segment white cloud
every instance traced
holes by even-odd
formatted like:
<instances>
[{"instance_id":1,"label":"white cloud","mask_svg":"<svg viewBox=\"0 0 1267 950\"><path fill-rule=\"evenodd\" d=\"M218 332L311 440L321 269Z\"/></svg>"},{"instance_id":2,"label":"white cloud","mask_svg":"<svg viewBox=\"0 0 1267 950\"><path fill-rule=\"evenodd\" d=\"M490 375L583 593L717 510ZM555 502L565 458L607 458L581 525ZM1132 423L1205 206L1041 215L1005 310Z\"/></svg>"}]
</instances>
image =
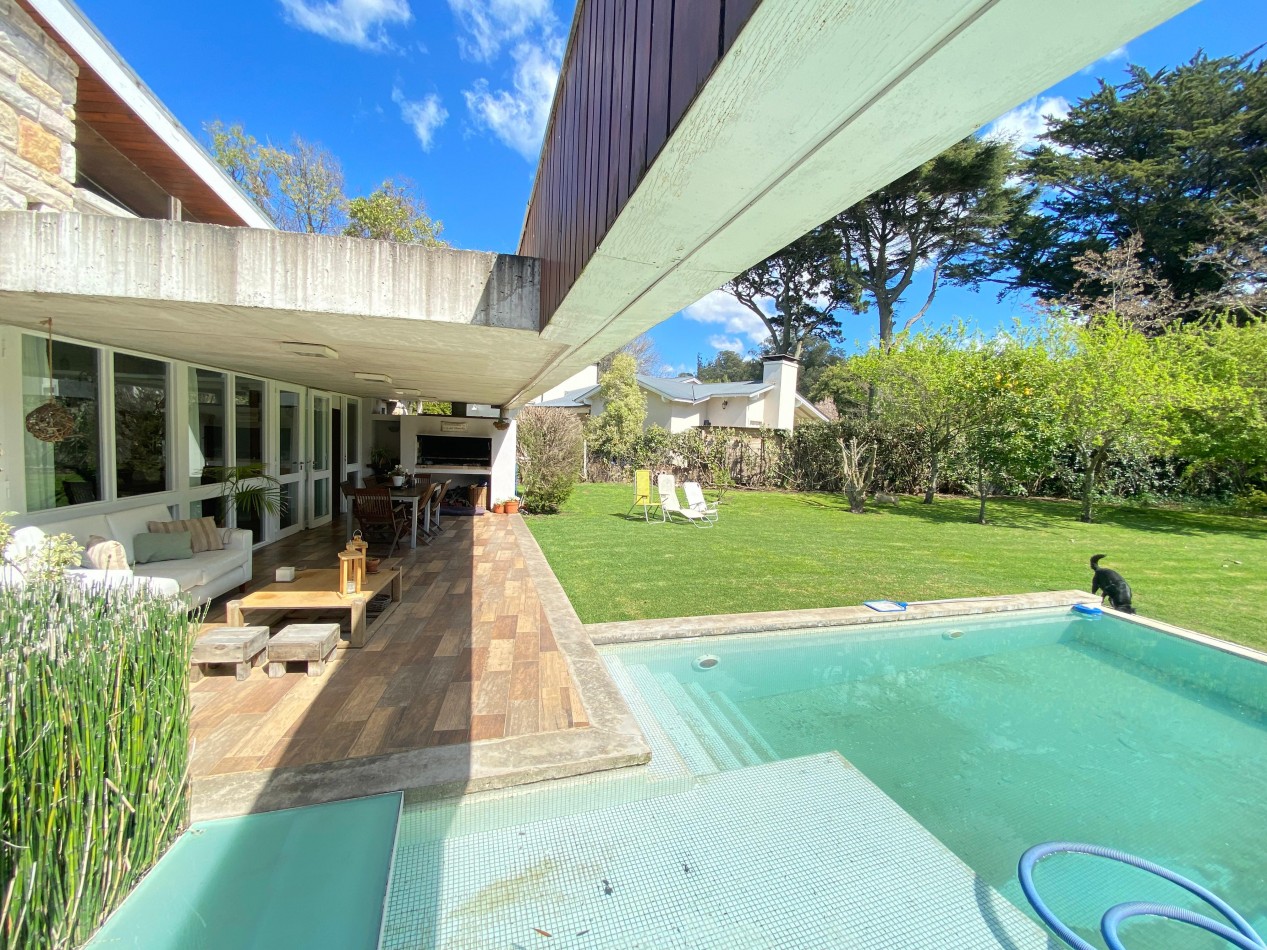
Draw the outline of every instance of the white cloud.
<instances>
[{"instance_id":1,"label":"white cloud","mask_svg":"<svg viewBox=\"0 0 1267 950\"><path fill-rule=\"evenodd\" d=\"M1080 71L1084 75L1089 75L1096 71L1097 67L1111 64L1127 60L1129 53L1127 46L1123 45L1111 51L1096 61L1090 64Z\"/></svg>"},{"instance_id":2,"label":"white cloud","mask_svg":"<svg viewBox=\"0 0 1267 950\"><path fill-rule=\"evenodd\" d=\"M554 18L551 0L448 0L453 15L470 36L457 38L463 55L479 61L491 61L503 48L527 36L536 28L541 28L543 33L554 33Z\"/></svg>"},{"instance_id":3,"label":"white cloud","mask_svg":"<svg viewBox=\"0 0 1267 950\"><path fill-rule=\"evenodd\" d=\"M352 45L365 50L382 50L392 48L385 28L390 24L404 24L413 20L408 0L311 0L280 0L287 19L295 26L335 41Z\"/></svg>"},{"instance_id":4,"label":"white cloud","mask_svg":"<svg viewBox=\"0 0 1267 950\"><path fill-rule=\"evenodd\" d=\"M742 354L745 348L742 340L736 337L729 337L719 334L714 334L707 338L708 345L718 351L727 350Z\"/></svg>"},{"instance_id":5,"label":"white cloud","mask_svg":"<svg viewBox=\"0 0 1267 950\"><path fill-rule=\"evenodd\" d=\"M439 95L432 93L419 100L408 100L399 87L393 87L392 100L399 106L402 118L412 128L424 151L428 151L432 148L434 132L447 120L449 113L443 108Z\"/></svg>"},{"instance_id":6,"label":"white cloud","mask_svg":"<svg viewBox=\"0 0 1267 950\"><path fill-rule=\"evenodd\" d=\"M742 353L747 348L742 345L745 337L753 346L762 344L770 334L764 323L759 317L729 294L721 290L716 290L680 312L686 319L703 324L721 326L722 332L709 337L709 344L716 346L715 339L738 345L717 348L730 348ZM760 302L763 310L772 315L774 310L772 301L764 300Z\"/></svg>"},{"instance_id":7,"label":"white cloud","mask_svg":"<svg viewBox=\"0 0 1267 950\"><path fill-rule=\"evenodd\" d=\"M562 42L556 38L547 41L544 45L528 42L519 43L512 52L515 65L513 76L513 90L491 90L487 79L479 79L472 88L464 91L466 104L477 126L486 129L530 161L536 161L549 115L559 71Z\"/></svg>"},{"instance_id":8,"label":"white cloud","mask_svg":"<svg viewBox=\"0 0 1267 950\"><path fill-rule=\"evenodd\" d=\"M1009 141L1018 149L1030 148L1038 144L1038 138L1047 128L1047 119L1063 119L1070 110L1070 103L1061 95L1034 99L1006 113L989 126L984 137L993 140Z\"/></svg>"}]
</instances>

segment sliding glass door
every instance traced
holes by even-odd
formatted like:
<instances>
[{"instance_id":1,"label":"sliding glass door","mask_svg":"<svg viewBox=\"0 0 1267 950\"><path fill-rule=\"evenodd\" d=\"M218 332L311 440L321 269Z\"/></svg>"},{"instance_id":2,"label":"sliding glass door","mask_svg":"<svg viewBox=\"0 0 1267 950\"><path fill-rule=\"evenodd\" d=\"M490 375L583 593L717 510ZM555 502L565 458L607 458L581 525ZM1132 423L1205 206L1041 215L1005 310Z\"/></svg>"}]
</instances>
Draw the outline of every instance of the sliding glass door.
<instances>
[{"instance_id":1,"label":"sliding glass door","mask_svg":"<svg viewBox=\"0 0 1267 950\"><path fill-rule=\"evenodd\" d=\"M273 538L285 537L303 529L306 515L307 477L305 406L306 391L302 388L278 384L276 388L274 416L277 420L277 456L278 462L276 475L281 487L281 512L275 517L276 527Z\"/></svg>"},{"instance_id":2,"label":"sliding glass door","mask_svg":"<svg viewBox=\"0 0 1267 950\"><path fill-rule=\"evenodd\" d=\"M332 429L331 394L308 390L308 417L311 423L310 436L311 453L308 462L308 527L330 524L332 517L331 493L332 489Z\"/></svg>"}]
</instances>

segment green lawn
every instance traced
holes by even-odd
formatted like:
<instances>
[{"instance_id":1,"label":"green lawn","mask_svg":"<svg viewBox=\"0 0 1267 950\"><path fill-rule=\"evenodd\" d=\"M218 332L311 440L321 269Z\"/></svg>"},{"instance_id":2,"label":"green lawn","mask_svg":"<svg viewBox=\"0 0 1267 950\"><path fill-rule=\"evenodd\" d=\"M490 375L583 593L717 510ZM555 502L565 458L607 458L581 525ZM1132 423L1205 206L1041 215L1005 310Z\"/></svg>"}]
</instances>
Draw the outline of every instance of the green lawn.
<instances>
[{"instance_id":1,"label":"green lawn","mask_svg":"<svg viewBox=\"0 0 1267 950\"><path fill-rule=\"evenodd\" d=\"M945 498L928 507L909 497L899 506L852 515L839 495L733 491L727 496L719 525L711 529L643 522L641 515L625 518L633 488L624 485L580 484L560 515L528 517L528 523L584 623L592 622L858 604L867 599L916 600L1067 589L1090 589L1089 556L1105 552L1105 564L1123 573L1134 588L1136 609L1144 615L1262 648L1267 646L1267 521L1214 514L1103 505L1099 524L1078 522L1076 503L1023 500L991 501L989 526L975 524L975 501Z\"/></svg>"}]
</instances>

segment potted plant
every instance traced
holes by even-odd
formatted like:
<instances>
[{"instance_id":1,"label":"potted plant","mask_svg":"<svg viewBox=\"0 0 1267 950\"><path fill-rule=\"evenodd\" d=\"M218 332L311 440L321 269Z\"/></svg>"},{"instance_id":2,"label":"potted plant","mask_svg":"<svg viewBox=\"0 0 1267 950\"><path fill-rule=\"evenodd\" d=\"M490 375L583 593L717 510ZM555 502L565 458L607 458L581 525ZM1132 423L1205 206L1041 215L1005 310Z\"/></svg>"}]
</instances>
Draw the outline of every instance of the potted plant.
<instances>
[{"instance_id":1,"label":"potted plant","mask_svg":"<svg viewBox=\"0 0 1267 950\"><path fill-rule=\"evenodd\" d=\"M376 476L382 476L390 470L391 466L391 460L387 451L381 447L377 447L371 450L369 458L369 462L371 469Z\"/></svg>"},{"instance_id":2,"label":"potted plant","mask_svg":"<svg viewBox=\"0 0 1267 950\"><path fill-rule=\"evenodd\" d=\"M221 487L220 498L219 527L225 527L229 510L234 510L252 520L263 520L265 515L279 515L286 510L286 502L278 479L265 473L261 465L238 465L204 469L206 474L214 475Z\"/></svg>"},{"instance_id":3,"label":"potted plant","mask_svg":"<svg viewBox=\"0 0 1267 950\"><path fill-rule=\"evenodd\" d=\"M505 501L505 514L514 514L518 513L520 504L518 497L511 497Z\"/></svg>"},{"instance_id":4,"label":"potted plant","mask_svg":"<svg viewBox=\"0 0 1267 950\"><path fill-rule=\"evenodd\" d=\"M505 501L498 501L493 504L492 509L495 514L503 514L505 511Z\"/></svg>"},{"instance_id":5,"label":"potted plant","mask_svg":"<svg viewBox=\"0 0 1267 950\"><path fill-rule=\"evenodd\" d=\"M397 465L391 470L390 475L393 487L399 487L403 486L407 473L406 469L401 465Z\"/></svg>"}]
</instances>

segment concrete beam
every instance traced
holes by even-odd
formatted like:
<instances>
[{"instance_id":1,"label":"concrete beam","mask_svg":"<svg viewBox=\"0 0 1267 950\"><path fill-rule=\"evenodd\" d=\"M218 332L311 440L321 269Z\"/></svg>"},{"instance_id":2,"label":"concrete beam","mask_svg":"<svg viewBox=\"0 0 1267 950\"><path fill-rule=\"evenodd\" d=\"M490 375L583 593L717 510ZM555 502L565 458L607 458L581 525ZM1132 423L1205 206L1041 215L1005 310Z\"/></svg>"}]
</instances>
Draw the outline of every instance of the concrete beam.
<instances>
[{"instance_id":1,"label":"concrete beam","mask_svg":"<svg viewBox=\"0 0 1267 950\"><path fill-rule=\"evenodd\" d=\"M125 299L183 305L194 304L431 321L535 331L539 328L538 261L514 255L413 246L380 241L146 219L122 219L98 215L0 212L0 291Z\"/></svg>"},{"instance_id":2,"label":"concrete beam","mask_svg":"<svg viewBox=\"0 0 1267 950\"><path fill-rule=\"evenodd\" d=\"M847 4L836 0L763 0L704 86L543 331L546 338L563 344L560 358L515 396L517 403L543 391L728 281L731 277L1061 79L1191 5L1195 0L894 0Z\"/></svg>"},{"instance_id":3,"label":"concrete beam","mask_svg":"<svg viewBox=\"0 0 1267 950\"><path fill-rule=\"evenodd\" d=\"M501 405L560 354L561 344L540 337L538 261L527 257L399 245L385 242L144 219L122 219L95 215L0 212L0 323L42 332L40 320L52 316L59 335L353 395L392 397L401 388L429 398ZM318 344L338 353L338 359L315 359L286 345L295 342ZM356 372L387 374L392 385L357 380Z\"/></svg>"}]
</instances>

